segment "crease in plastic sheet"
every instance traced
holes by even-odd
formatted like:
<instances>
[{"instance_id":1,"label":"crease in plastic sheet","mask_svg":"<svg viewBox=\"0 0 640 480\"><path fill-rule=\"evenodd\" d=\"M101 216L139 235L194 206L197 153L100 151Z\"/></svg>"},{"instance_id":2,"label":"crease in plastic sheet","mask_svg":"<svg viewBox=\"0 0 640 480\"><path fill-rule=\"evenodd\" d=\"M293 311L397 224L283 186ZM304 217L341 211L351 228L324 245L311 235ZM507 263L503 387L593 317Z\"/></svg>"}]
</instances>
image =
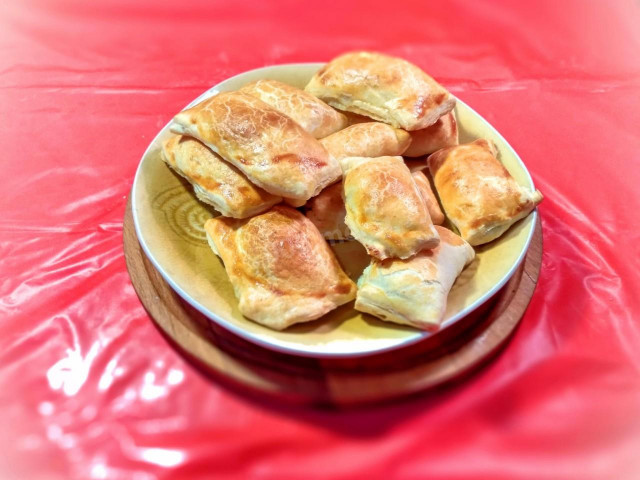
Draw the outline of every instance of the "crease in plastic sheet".
<instances>
[{"instance_id":1,"label":"crease in plastic sheet","mask_svg":"<svg viewBox=\"0 0 640 480\"><path fill-rule=\"evenodd\" d=\"M0 204L0 479L119 479L292 478L571 479L638 479L640 424L640 215L640 58L640 8L636 1L594 2L346 2L328 1L318 9L291 1L233 4L110 1L90 6L74 0L29 0L0 6L0 100L3 189ZM420 65L491 122L519 153L546 199L539 208L544 232L543 263L536 292L513 339L494 361L460 383L410 399L385 405L342 411L290 406L225 387L201 373L165 341L140 304L128 277L122 251L122 218L137 163L148 142L179 108L215 83L240 72L274 63L321 61L349 49L370 49L400 55Z\"/></svg>"}]
</instances>

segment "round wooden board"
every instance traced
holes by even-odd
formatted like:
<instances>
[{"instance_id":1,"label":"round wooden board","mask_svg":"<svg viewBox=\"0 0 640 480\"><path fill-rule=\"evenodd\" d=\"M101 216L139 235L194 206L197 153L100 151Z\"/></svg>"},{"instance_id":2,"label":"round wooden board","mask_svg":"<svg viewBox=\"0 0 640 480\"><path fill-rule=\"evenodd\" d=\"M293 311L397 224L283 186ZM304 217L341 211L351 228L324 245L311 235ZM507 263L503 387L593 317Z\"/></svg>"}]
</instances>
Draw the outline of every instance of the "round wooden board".
<instances>
[{"instance_id":1,"label":"round wooden board","mask_svg":"<svg viewBox=\"0 0 640 480\"><path fill-rule=\"evenodd\" d=\"M124 249L127 266L133 285L143 305L159 327L182 352L219 378L230 380L235 384L298 403L348 405L381 401L418 392L444 383L470 371L492 356L509 337L521 319L533 294L541 265L542 251L542 231L539 219L530 247L524 261L506 285L484 306L446 329L414 345L395 351L354 359L313 359L279 353L260 347L242 339L213 323L181 299L162 278L143 252L136 236L129 199L124 219Z\"/></svg>"}]
</instances>

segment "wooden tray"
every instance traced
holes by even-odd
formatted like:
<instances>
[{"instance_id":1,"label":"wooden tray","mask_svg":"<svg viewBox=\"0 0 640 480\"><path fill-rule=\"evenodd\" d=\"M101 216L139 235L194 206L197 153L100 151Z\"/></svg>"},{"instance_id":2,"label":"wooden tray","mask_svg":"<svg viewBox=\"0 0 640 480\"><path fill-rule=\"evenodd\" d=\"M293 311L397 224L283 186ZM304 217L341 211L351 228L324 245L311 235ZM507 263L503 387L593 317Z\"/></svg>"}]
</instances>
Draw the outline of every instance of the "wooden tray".
<instances>
[{"instance_id":1,"label":"wooden tray","mask_svg":"<svg viewBox=\"0 0 640 480\"><path fill-rule=\"evenodd\" d=\"M181 299L157 272L140 247L135 231L130 200L124 218L124 249L127 266L133 285L143 305L159 327L176 346L217 378L228 380L237 385L298 403L345 405L381 401L418 392L439 385L467 373L492 356L511 335L525 311L535 289L542 259L542 231L539 219L525 260L507 284L483 307L441 332L417 344L396 351L354 359L320 359L306 358L274 352L247 342L213 323Z\"/></svg>"}]
</instances>

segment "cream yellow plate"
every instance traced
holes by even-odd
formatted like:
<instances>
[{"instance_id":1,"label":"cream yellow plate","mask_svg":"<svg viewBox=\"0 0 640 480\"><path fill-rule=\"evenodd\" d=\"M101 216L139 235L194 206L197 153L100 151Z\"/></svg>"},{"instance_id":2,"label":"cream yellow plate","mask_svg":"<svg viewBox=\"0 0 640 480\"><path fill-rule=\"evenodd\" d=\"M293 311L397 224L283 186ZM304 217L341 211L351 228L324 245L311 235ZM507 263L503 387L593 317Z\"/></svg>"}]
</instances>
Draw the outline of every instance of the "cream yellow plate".
<instances>
[{"instance_id":1,"label":"cream yellow plate","mask_svg":"<svg viewBox=\"0 0 640 480\"><path fill-rule=\"evenodd\" d=\"M164 278L182 298L213 321L242 337L267 348L303 356L324 357L344 357L368 355L412 344L431 335L414 329L383 322L354 310L352 302L313 322L292 327L281 332L271 330L243 317L238 310L236 299L222 263L212 252L207 244L203 227L204 221L218 213L196 200L190 186L167 167L160 158L160 145L170 134L168 124L159 133L146 150L137 170L132 191L133 216L137 235L146 254ZM477 257L457 280L450 294L443 329L483 304L506 283L524 257L535 227L536 211L516 224L498 240L476 249ZM520 184L533 190L533 182L522 161L501 135L487 121L459 100L455 110L458 120L461 142L468 142L481 137L493 140L498 148L501 161ZM302 88L323 63L272 66L242 73L215 86L194 100L189 107L218 92L235 90L256 79L275 79ZM355 282L368 262L364 249L355 241L331 245L347 272Z\"/></svg>"}]
</instances>

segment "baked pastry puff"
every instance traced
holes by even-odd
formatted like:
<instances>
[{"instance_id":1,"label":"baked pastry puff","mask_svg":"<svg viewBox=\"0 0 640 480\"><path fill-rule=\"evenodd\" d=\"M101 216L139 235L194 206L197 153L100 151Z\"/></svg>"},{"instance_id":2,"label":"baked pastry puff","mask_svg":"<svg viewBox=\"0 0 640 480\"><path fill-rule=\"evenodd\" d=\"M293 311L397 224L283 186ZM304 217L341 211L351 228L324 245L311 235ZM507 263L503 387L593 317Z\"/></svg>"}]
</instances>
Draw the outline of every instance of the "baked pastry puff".
<instances>
[{"instance_id":1,"label":"baked pastry puff","mask_svg":"<svg viewBox=\"0 0 640 480\"><path fill-rule=\"evenodd\" d=\"M341 182L329 186L318 195L309 200L307 204L306 216L318 229L325 239L330 240L344 240L353 238L345 222L346 211L342 193L343 187Z\"/></svg>"},{"instance_id":2,"label":"baked pastry puff","mask_svg":"<svg viewBox=\"0 0 640 480\"><path fill-rule=\"evenodd\" d=\"M453 110L447 114L442 116L432 125L426 128L410 132L411 138L411 142L408 148L403 155L407 157L417 157L430 154L440 149L457 145L459 145L457 124Z\"/></svg>"},{"instance_id":3,"label":"baked pastry puff","mask_svg":"<svg viewBox=\"0 0 640 480\"><path fill-rule=\"evenodd\" d=\"M409 133L401 129L394 128L389 125L377 122L368 122L355 124L326 137L320 140L330 156L339 161L347 157L374 157L402 155L410 144L411 140Z\"/></svg>"},{"instance_id":4,"label":"baked pastry puff","mask_svg":"<svg viewBox=\"0 0 640 480\"><path fill-rule=\"evenodd\" d=\"M305 91L323 100L334 108L355 113L410 131L423 129L433 124L441 117L453 109L455 105L455 98L437 82L418 67L403 59L372 52L352 52L338 56L319 70L305 87Z\"/></svg>"},{"instance_id":5,"label":"baked pastry puff","mask_svg":"<svg viewBox=\"0 0 640 480\"><path fill-rule=\"evenodd\" d=\"M250 181L272 194L302 202L317 194L325 187L340 178L341 170L337 161L329 156L322 145L292 119L260 100L245 93L230 92L219 94L175 115L171 128L173 132L196 138L235 166L248 177Z\"/></svg>"},{"instance_id":6,"label":"baked pastry puff","mask_svg":"<svg viewBox=\"0 0 640 480\"><path fill-rule=\"evenodd\" d=\"M435 187L439 196L446 215L457 228L464 239L472 245L480 245L491 241L502 235L512 224L528 215L544 197L537 189L533 192L519 185L497 158L494 144L484 139L480 139L470 143L440 150L429 156L428 161Z\"/></svg>"},{"instance_id":7,"label":"baked pastry puff","mask_svg":"<svg viewBox=\"0 0 640 480\"><path fill-rule=\"evenodd\" d=\"M425 202L431 220L434 225L441 225L444 221L444 215L434 194L428 179L422 171L414 171L412 174L414 180Z\"/></svg>"},{"instance_id":8,"label":"baked pastry puff","mask_svg":"<svg viewBox=\"0 0 640 480\"><path fill-rule=\"evenodd\" d=\"M258 80L247 85L239 90L263 101L291 118L314 137L319 139L345 128L348 124L347 118L341 113L335 110L316 97L302 90L275 80Z\"/></svg>"},{"instance_id":9,"label":"baked pastry puff","mask_svg":"<svg viewBox=\"0 0 640 480\"><path fill-rule=\"evenodd\" d=\"M162 144L162 158L171 168L190 182L198 199L212 206L225 217L244 218L263 212L281 201L281 197L273 195L254 185L235 167L221 158L197 140L184 136L174 135Z\"/></svg>"},{"instance_id":10,"label":"baked pastry puff","mask_svg":"<svg viewBox=\"0 0 640 480\"><path fill-rule=\"evenodd\" d=\"M314 320L341 305L355 299L356 287L353 281L346 275L326 242L312 223L296 209L278 204L265 213L243 220L219 217L208 220L204 226L208 241L212 249L222 260L239 302L240 312L247 317L272 329L281 330L293 324Z\"/></svg>"},{"instance_id":11,"label":"baked pastry puff","mask_svg":"<svg viewBox=\"0 0 640 480\"><path fill-rule=\"evenodd\" d=\"M386 321L413 326L422 330L434 331L439 329L446 309L448 295L456 279L462 271L475 257L475 252L469 244L454 233L444 227L436 226L440 239L440 245L430 250L423 250L407 260L395 259L380 260L373 259L358 281L358 289L355 306L356 310L368 313Z\"/></svg>"},{"instance_id":12,"label":"baked pastry puff","mask_svg":"<svg viewBox=\"0 0 640 480\"><path fill-rule=\"evenodd\" d=\"M346 211L342 193L343 188L342 183L337 183L328 187L317 196L308 201L306 215L314 224L327 240L344 240L353 238L350 231L345 222ZM430 186L429 182L423 172L417 171L411 174L426 205L431 220L434 225L443 224L444 216Z\"/></svg>"},{"instance_id":13,"label":"baked pastry puff","mask_svg":"<svg viewBox=\"0 0 640 480\"><path fill-rule=\"evenodd\" d=\"M381 260L391 257L408 258L423 249L436 247L439 242L438 235L430 219L426 205L418 189L408 168L400 156L388 156L379 158L350 157L342 160L344 170L343 183L343 194L346 210L345 222L355 239L364 245L369 255Z\"/></svg>"}]
</instances>

